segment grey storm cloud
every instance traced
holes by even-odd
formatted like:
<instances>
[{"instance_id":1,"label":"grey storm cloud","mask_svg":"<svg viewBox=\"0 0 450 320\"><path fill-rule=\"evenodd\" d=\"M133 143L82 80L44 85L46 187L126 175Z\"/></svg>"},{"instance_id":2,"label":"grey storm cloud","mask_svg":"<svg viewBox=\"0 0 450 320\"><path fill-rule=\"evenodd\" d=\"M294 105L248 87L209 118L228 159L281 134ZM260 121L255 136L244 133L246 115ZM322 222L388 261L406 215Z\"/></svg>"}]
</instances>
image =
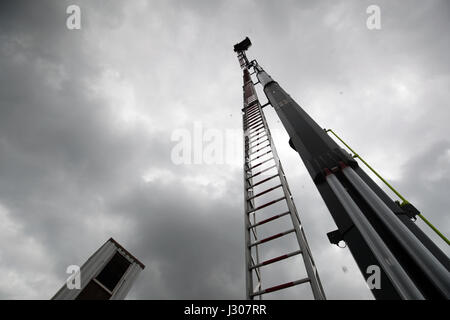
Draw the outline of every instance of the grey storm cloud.
<instances>
[{"instance_id":1,"label":"grey storm cloud","mask_svg":"<svg viewBox=\"0 0 450 320\"><path fill-rule=\"evenodd\" d=\"M248 35L254 44L248 51L305 109L321 125L335 129L342 136L448 236L449 231L450 143L448 136L450 70L447 56L450 46L448 34L450 9L447 1L375 1L143 1L2 1L0 5L0 241L0 299L49 299L66 279L67 265L83 263L108 237L113 237L139 258L147 266L128 296L132 299L244 299L244 240L241 153L232 163L179 165L172 162L173 133L180 129L192 131L196 122L204 128L240 132L242 99L241 74L232 46ZM325 234L335 229L335 225L298 156L287 144L288 138L272 109L266 113L327 295L330 299L367 299L371 296L349 251L330 245ZM366 7L376 3L381 7L382 30L371 31L366 28ZM72 4L80 5L82 15L82 30L66 29L66 7ZM448 247L419 221L419 225L448 253ZM243 142L239 137L231 142L241 151ZM281 241L270 253L275 254L283 249Z\"/></svg>"}]
</instances>

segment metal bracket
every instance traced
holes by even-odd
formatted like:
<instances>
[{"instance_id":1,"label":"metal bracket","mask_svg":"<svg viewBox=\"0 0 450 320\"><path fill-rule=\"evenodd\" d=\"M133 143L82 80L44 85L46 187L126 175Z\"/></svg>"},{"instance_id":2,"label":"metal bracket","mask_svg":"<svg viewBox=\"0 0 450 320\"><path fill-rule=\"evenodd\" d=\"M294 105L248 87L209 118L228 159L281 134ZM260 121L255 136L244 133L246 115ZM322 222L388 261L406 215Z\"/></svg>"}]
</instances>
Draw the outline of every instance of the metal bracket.
<instances>
[{"instance_id":1,"label":"metal bracket","mask_svg":"<svg viewBox=\"0 0 450 320\"><path fill-rule=\"evenodd\" d=\"M297 150L294 145L291 138L289 140L289 144L290 146L293 150L297 151Z\"/></svg>"},{"instance_id":2,"label":"metal bracket","mask_svg":"<svg viewBox=\"0 0 450 320\"><path fill-rule=\"evenodd\" d=\"M328 238L330 243L339 246L340 241L344 241L343 237L340 231L339 230L335 230L326 234Z\"/></svg>"},{"instance_id":3,"label":"metal bracket","mask_svg":"<svg viewBox=\"0 0 450 320\"><path fill-rule=\"evenodd\" d=\"M394 202L405 212L408 217L414 220L418 219L415 217L418 215L420 215L420 212L410 203L406 203L404 202L400 204L399 200Z\"/></svg>"},{"instance_id":4,"label":"metal bracket","mask_svg":"<svg viewBox=\"0 0 450 320\"><path fill-rule=\"evenodd\" d=\"M339 229L327 233L327 236L331 244L334 244L341 248L345 248L346 246L345 244L343 247L339 246L339 244L342 240L345 243L344 235L354 227L354 224L351 224L346 227L342 228L342 229L346 228L345 229L342 233Z\"/></svg>"}]
</instances>

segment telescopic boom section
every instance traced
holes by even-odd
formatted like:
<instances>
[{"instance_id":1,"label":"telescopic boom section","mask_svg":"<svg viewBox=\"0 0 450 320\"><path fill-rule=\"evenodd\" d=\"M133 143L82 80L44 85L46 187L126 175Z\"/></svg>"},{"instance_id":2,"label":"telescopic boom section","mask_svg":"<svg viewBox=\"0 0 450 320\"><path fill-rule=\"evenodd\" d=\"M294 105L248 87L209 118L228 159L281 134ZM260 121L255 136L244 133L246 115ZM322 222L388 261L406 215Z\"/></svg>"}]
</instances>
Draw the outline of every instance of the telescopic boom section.
<instances>
[{"instance_id":1,"label":"telescopic boom section","mask_svg":"<svg viewBox=\"0 0 450 320\"><path fill-rule=\"evenodd\" d=\"M372 284L374 266L380 267L380 286L373 286L372 292L376 299L450 299L450 259L411 221L411 213L398 205L362 170L351 156L336 144L318 124L282 88L255 60L249 62L245 54L251 43L247 38L235 47L240 57L241 66L256 73L258 81L262 86L269 103L273 107L290 137L289 144L300 156L330 212L339 230L328 233L329 239L336 243L342 240L347 244L364 277Z\"/></svg>"}]
</instances>

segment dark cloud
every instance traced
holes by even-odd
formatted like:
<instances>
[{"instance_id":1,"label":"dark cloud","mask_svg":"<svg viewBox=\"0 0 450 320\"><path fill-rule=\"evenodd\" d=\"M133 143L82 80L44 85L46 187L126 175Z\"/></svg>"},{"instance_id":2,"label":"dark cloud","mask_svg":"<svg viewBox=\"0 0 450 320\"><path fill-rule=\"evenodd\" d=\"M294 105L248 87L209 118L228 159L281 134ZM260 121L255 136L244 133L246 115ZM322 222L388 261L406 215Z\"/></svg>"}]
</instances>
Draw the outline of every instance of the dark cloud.
<instances>
[{"instance_id":1,"label":"dark cloud","mask_svg":"<svg viewBox=\"0 0 450 320\"><path fill-rule=\"evenodd\" d=\"M112 209L124 215L136 225L131 236L130 242L149 267L149 273L143 276L141 287L141 294L149 294L149 298L201 299L214 292L214 298L228 298L239 297L243 291L243 275L237 267L242 265L242 247L243 235L240 227L240 216L232 213L238 212L241 202L237 197L234 202L223 199L208 202L207 197L199 197L198 192L191 189L186 185L178 184L176 189L172 183L165 183L159 179L131 191Z\"/></svg>"},{"instance_id":2,"label":"dark cloud","mask_svg":"<svg viewBox=\"0 0 450 320\"><path fill-rule=\"evenodd\" d=\"M366 8L372 2L226 1L90 1L2 1L0 7L0 241L13 244L0 248L0 298L50 298L65 279L65 268L71 264L80 264L108 238L113 236L147 265L129 298L194 298L239 299L244 297L244 260L241 155L232 164L210 165L174 165L171 160L172 134L177 129L192 129L196 120L206 128L241 131L240 109L242 104L241 75L231 46L248 34L255 45L249 51L321 125L335 128L444 232L450 229L450 222L446 217L450 142L447 137L449 66L445 55L449 50L448 30L449 7L446 1L414 2L379 1L382 12L382 30L370 31L366 28ZM297 156L287 145L287 137L272 111L267 114L326 292L330 298L371 298L347 249L332 248L325 235L336 227ZM70 31L65 27L66 6L77 3L82 8L82 30ZM273 256L285 249L285 244L281 242L263 254ZM303 271L284 266L283 276L295 276ZM293 297L308 297L307 293L299 291ZM277 276L267 273L268 283Z\"/></svg>"}]
</instances>

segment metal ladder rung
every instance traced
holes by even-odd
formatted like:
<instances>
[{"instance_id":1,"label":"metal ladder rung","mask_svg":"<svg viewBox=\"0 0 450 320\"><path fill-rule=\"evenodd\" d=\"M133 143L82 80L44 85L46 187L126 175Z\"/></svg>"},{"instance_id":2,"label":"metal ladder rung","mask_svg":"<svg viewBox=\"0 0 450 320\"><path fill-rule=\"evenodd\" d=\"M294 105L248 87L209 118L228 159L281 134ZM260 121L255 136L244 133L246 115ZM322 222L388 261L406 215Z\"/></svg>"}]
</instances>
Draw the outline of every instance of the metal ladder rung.
<instances>
[{"instance_id":1,"label":"metal ladder rung","mask_svg":"<svg viewBox=\"0 0 450 320\"><path fill-rule=\"evenodd\" d=\"M262 116L262 113L258 110L254 111L255 112L245 114L245 120L248 121L252 119L253 118L260 116Z\"/></svg>"},{"instance_id":2,"label":"metal ladder rung","mask_svg":"<svg viewBox=\"0 0 450 320\"><path fill-rule=\"evenodd\" d=\"M247 135L249 139L261 133L260 129L263 128L263 127L259 128L258 129L251 132L250 131L249 129L245 129L244 132L247 132ZM264 129L265 131L265 128Z\"/></svg>"},{"instance_id":3,"label":"metal ladder rung","mask_svg":"<svg viewBox=\"0 0 450 320\"><path fill-rule=\"evenodd\" d=\"M273 187L272 187L261 192L255 195L254 195L247 199L247 201L249 201L256 198L269 192L277 189L283 185L281 184L278 185Z\"/></svg>"},{"instance_id":4,"label":"metal ladder rung","mask_svg":"<svg viewBox=\"0 0 450 320\"><path fill-rule=\"evenodd\" d=\"M252 94L248 97L247 106L248 107L250 107L257 104L258 102L257 98L256 100L254 94ZM250 83L247 84L250 85Z\"/></svg>"},{"instance_id":5,"label":"metal ladder rung","mask_svg":"<svg viewBox=\"0 0 450 320\"><path fill-rule=\"evenodd\" d=\"M250 186L250 188L251 188L255 187L272 179L280 175L278 173L268 178L262 180Z\"/></svg>"},{"instance_id":6,"label":"metal ladder rung","mask_svg":"<svg viewBox=\"0 0 450 320\"><path fill-rule=\"evenodd\" d=\"M294 228L287 231L279 233L274 235L257 241L249 245L249 247L252 247L266 242L271 241L284 236L293 232L295 232L295 230Z\"/></svg>"},{"instance_id":7,"label":"metal ladder rung","mask_svg":"<svg viewBox=\"0 0 450 320\"><path fill-rule=\"evenodd\" d=\"M247 126L247 128L252 129L263 124L263 120L261 119L260 119L254 123L251 124Z\"/></svg>"},{"instance_id":8,"label":"metal ladder rung","mask_svg":"<svg viewBox=\"0 0 450 320\"><path fill-rule=\"evenodd\" d=\"M263 124L264 124L263 120L261 119L260 118L257 122L247 125L246 124L246 129L252 129L262 125Z\"/></svg>"},{"instance_id":9,"label":"metal ladder rung","mask_svg":"<svg viewBox=\"0 0 450 320\"><path fill-rule=\"evenodd\" d=\"M247 134L248 139L250 139L256 136L257 136L262 133L266 131L265 130L265 128L263 128L264 130L261 131L257 130L260 132L254 131L256 132L252 132L252 134L248 133ZM256 134L254 133L257 132Z\"/></svg>"},{"instance_id":10,"label":"metal ladder rung","mask_svg":"<svg viewBox=\"0 0 450 320\"><path fill-rule=\"evenodd\" d=\"M245 119L246 122L250 122L250 121L255 119L259 117L262 117L262 114L258 112L256 113L255 113L251 115L247 115Z\"/></svg>"},{"instance_id":11,"label":"metal ladder rung","mask_svg":"<svg viewBox=\"0 0 450 320\"><path fill-rule=\"evenodd\" d=\"M262 170L247 178L248 179L254 178L255 177L267 171L276 167L276 163L275 165L273 165L267 168Z\"/></svg>"},{"instance_id":12,"label":"metal ladder rung","mask_svg":"<svg viewBox=\"0 0 450 320\"><path fill-rule=\"evenodd\" d=\"M248 114L245 116L245 120L246 122L250 122L255 119L260 118L262 118L262 113L258 112L254 112L256 113Z\"/></svg>"},{"instance_id":13,"label":"metal ladder rung","mask_svg":"<svg viewBox=\"0 0 450 320\"><path fill-rule=\"evenodd\" d=\"M256 109L248 111L247 110L245 114L244 115L245 119L247 120L251 117L253 117L257 115L261 115L261 113L258 107L257 109Z\"/></svg>"},{"instance_id":14,"label":"metal ladder rung","mask_svg":"<svg viewBox=\"0 0 450 320\"><path fill-rule=\"evenodd\" d=\"M247 108L247 112L248 112L260 109L257 107L259 107L258 104L253 104L255 105L249 105Z\"/></svg>"},{"instance_id":15,"label":"metal ladder rung","mask_svg":"<svg viewBox=\"0 0 450 320\"><path fill-rule=\"evenodd\" d=\"M253 166L254 167L250 167L245 171L250 171L259 166L269 161L274 159L274 157L272 157L270 158L265 160Z\"/></svg>"},{"instance_id":16,"label":"metal ladder rung","mask_svg":"<svg viewBox=\"0 0 450 320\"><path fill-rule=\"evenodd\" d=\"M270 150L269 150L266 152L250 160L249 158L248 161L255 161L255 160L260 158L272 152L271 148Z\"/></svg>"},{"instance_id":17,"label":"metal ladder rung","mask_svg":"<svg viewBox=\"0 0 450 320\"><path fill-rule=\"evenodd\" d=\"M264 123L263 125L256 128L248 128L246 129L251 129L252 132L250 133L253 133L262 128L264 128Z\"/></svg>"},{"instance_id":18,"label":"metal ladder rung","mask_svg":"<svg viewBox=\"0 0 450 320\"><path fill-rule=\"evenodd\" d=\"M255 125L263 122L263 118L261 117L257 118L250 120L252 121L246 122L244 124L247 128L251 127Z\"/></svg>"},{"instance_id":19,"label":"metal ladder rung","mask_svg":"<svg viewBox=\"0 0 450 320\"><path fill-rule=\"evenodd\" d=\"M249 157L258 152L264 149L268 146L270 146L270 141L267 139L249 148L246 148L246 153L248 153L247 156ZM252 150L256 148L258 147L260 148L256 150ZM268 142L268 144L266 145L263 144L266 143ZM252 161L251 159L250 161Z\"/></svg>"},{"instance_id":20,"label":"metal ladder rung","mask_svg":"<svg viewBox=\"0 0 450 320\"><path fill-rule=\"evenodd\" d=\"M261 113L257 112L255 113L254 113L250 115L246 115L244 119L244 122L247 123L251 122L251 121L262 117Z\"/></svg>"},{"instance_id":21,"label":"metal ladder rung","mask_svg":"<svg viewBox=\"0 0 450 320\"><path fill-rule=\"evenodd\" d=\"M250 83L251 80L250 80L246 82L247 83L245 84ZM250 108L254 106L252 105L247 106Z\"/></svg>"},{"instance_id":22,"label":"metal ladder rung","mask_svg":"<svg viewBox=\"0 0 450 320\"><path fill-rule=\"evenodd\" d=\"M265 134L259 137L258 138L251 141L249 140L247 144L249 145L250 144L257 141L262 138L266 136L267 136L267 131Z\"/></svg>"},{"instance_id":23,"label":"metal ladder rung","mask_svg":"<svg viewBox=\"0 0 450 320\"><path fill-rule=\"evenodd\" d=\"M258 104L254 104L256 105L249 108L251 109L246 110L245 112L247 115L251 114L255 114L259 112L260 110L260 109Z\"/></svg>"},{"instance_id":24,"label":"metal ladder rung","mask_svg":"<svg viewBox=\"0 0 450 320\"><path fill-rule=\"evenodd\" d=\"M251 213L266 207L276 203L282 200L286 199L286 196L284 196L280 198L269 202L265 204L250 210L248 213L250 214Z\"/></svg>"},{"instance_id":25,"label":"metal ladder rung","mask_svg":"<svg viewBox=\"0 0 450 320\"><path fill-rule=\"evenodd\" d=\"M301 250L299 250L283 255L267 260L255 265L251 266L250 269L250 270L258 268L262 266L270 265L271 264L288 258L296 255L301 254Z\"/></svg>"},{"instance_id":26,"label":"metal ladder rung","mask_svg":"<svg viewBox=\"0 0 450 320\"><path fill-rule=\"evenodd\" d=\"M271 146L270 141L269 144L268 144L263 147L261 147L258 149L249 153L247 156L249 157L257 153L262 150L266 149L266 148Z\"/></svg>"},{"instance_id":27,"label":"metal ladder rung","mask_svg":"<svg viewBox=\"0 0 450 320\"><path fill-rule=\"evenodd\" d=\"M258 109L251 110L246 112L245 115L246 120L247 120L251 117L253 117L257 115L261 115L261 113L259 109L257 108Z\"/></svg>"},{"instance_id":28,"label":"metal ladder rung","mask_svg":"<svg viewBox=\"0 0 450 320\"><path fill-rule=\"evenodd\" d=\"M251 107L250 109L245 111L246 115L249 116L247 115L251 115L255 114L260 113L260 110L258 106L256 105L255 107Z\"/></svg>"},{"instance_id":29,"label":"metal ladder rung","mask_svg":"<svg viewBox=\"0 0 450 320\"><path fill-rule=\"evenodd\" d=\"M305 278L303 279L302 279L286 283L269 288L251 294L252 297L264 294L281 290L287 288L304 283L308 282L311 280L309 278Z\"/></svg>"},{"instance_id":30,"label":"metal ladder rung","mask_svg":"<svg viewBox=\"0 0 450 320\"><path fill-rule=\"evenodd\" d=\"M251 106L255 104L259 104L257 103L259 102L256 96L254 95L256 94L252 94L250 97L251 100L250 101L249 99L248 106Z\"/></svg>"},{"instance_id":31,"label":"metal ladder rung","mask_svg":"<svg viewBox=\"0 0 450 320\"><path fill-rule=\"evenodd\" d=\"M258 105L259 104L254 104L256 103L248 105L249 110L252 109L254 109L256 105L257 107ZM247 83L249 83L248 81Z\"/></svg>"},{"instance_id":32,"label":"metal ladder rung","mask_svg":"<svg viewBox=\"0 0 450 320\"><path fill-rule=\"evenodd\" d=\"M261 118L257 118L259 119L255 119L249 122L245 122L244 125L246 129L247 127L247 129L252 127L256 125L259 125L259 123L262 123L263 119Z\"/></svg>"},{"instance_id":33,"label":"metal ladder rung","mask_svg":"<svg viewBox=\"0 0 450 320\"><path fill-rule=\"evenodd\" d=\"M276 215L269 218L261 221L250 226L249 229L251 229L264 224L269 222L280 218L288 214L290 214L290 211L288 211L281 214Z\"/></svg>"},{"instance_id":34,"label":"metal ladder rung","mask_svg":"<svg viewBox=\"0 0 450 320\"><path fill-rule=\"evenodd\" d=\"M258 127L259 128L254 129L256 128L247 128L244 130L249 130L249 135L250 133L252 134L259 131L259 130L264 129L264 123L262 123L263 124ZM250 130L251 129L253 130Z\"/></svg>"},{"instance_id":35,"label":"metal ladder rung","mask_svg":"<svg viewBox=\"0 0 450 320\"><path fill-rule=\"evenodd\" d=\"M251 146L251 148L248 144L247 147L250 147L248 151L249 151L254 148L260 145L266 141L269 141L268 136L266 139L261 141L256 144Z\"/></svg>"}]
</instances>

